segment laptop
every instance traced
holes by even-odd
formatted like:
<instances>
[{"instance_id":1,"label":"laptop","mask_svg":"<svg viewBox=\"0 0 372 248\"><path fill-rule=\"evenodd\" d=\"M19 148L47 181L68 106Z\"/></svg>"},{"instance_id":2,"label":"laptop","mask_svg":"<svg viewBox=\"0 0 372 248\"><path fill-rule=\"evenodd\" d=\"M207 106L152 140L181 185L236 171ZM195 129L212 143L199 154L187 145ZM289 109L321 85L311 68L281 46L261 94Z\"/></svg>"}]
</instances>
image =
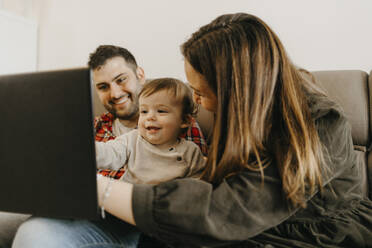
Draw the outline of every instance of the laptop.
<instances>
[{"instance_id":1,"label":"laptop","mask_svg":"<svg viewBox=\"0 0 372 248\"><path fill-rule=\"evenodd\" d=\"M23 213L40 216L60 218L98 219L99 211L97 200L96 171L92 106L92 93L90 77L90 72L88 68L77 68L64 70L5 75L0 76L0 197L0 211Z\"/></svg>"}]
</instances>

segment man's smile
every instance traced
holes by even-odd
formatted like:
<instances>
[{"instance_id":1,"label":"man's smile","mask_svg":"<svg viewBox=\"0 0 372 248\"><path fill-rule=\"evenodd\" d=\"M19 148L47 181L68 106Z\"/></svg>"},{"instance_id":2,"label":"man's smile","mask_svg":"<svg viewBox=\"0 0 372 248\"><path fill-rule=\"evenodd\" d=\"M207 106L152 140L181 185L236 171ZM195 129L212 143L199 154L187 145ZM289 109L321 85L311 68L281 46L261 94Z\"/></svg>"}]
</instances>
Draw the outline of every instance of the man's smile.
<instances>
[{"instance_id":1,"label":"man's smile","mask_svg":"<svg viewBox=\"0 0 372 248\"><path fill-rule=\"evenodd\" d=\"M118 99L112 99L110 100L110 104L114 106L116 105L120 105L126 103L129 99L129 94L125 94L127 95L124 95Z\"/></svg>"}]
</instances>

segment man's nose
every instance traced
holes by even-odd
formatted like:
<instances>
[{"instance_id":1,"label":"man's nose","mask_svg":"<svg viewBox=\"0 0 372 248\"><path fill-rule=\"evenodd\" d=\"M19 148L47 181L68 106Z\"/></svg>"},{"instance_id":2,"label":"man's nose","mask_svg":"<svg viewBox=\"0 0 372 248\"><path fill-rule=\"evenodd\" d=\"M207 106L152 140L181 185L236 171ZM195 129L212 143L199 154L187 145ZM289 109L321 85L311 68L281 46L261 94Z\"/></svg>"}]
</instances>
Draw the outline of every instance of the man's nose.
<instances>
[{"instance_id":1,"label":"man's nose","mask_svg":"<svg viewBox=\"0 0 372 248\"><path fill-rule=\"evenodd\" d=\"M111 98L115 98L117 99L121 97L123 93L123 92L120 86L115 83L112 83L111 85L111 89L110 94L111 92Z\"/></svg>"}]
</instances>

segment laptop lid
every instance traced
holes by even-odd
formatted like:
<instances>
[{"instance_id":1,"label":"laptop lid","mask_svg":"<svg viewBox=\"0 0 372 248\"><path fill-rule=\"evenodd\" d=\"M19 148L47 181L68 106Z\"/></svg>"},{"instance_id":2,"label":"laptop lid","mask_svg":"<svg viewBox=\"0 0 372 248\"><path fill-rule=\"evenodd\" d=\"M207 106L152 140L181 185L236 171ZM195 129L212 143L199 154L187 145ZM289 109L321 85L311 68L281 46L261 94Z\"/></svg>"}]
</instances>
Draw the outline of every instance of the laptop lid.
<instances>
[{"instance_id":1,"label":"laptop lid","mask_svg":"<svg viewBox=\"0 0 372 248\"><path fill-rule=\"evenodd\" d=\"M0 211L5 211L31 214L41 216L64 218L75 218L94 219L98 218L95 153L92 109L90 73L88 68L6 75L0 76L0 128L1 132L0 143L0 194L2 199L0 203Z\"/></svg>"}]
</instances>

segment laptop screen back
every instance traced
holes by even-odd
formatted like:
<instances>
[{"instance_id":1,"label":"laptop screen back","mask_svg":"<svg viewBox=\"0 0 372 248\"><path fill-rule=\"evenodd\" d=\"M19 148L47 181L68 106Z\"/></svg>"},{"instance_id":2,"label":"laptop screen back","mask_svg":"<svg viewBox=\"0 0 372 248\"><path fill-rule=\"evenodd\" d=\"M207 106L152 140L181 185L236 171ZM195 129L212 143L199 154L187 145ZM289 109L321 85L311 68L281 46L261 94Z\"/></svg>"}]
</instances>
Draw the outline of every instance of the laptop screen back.
<instances>
[{"instance_id":1,"label":"laptop screen back","mask_svg":"<svg viewBox=\"0 0 372 248\"><path fill-rule=\"evenodd\" d=\"M40 216L70 218L84 218L93 219L98 216L94 139L90 75L88 68L0 76L0 128L1 132L0 143L0 192L2 200L0 202L0 211L27 213Z\"/></svg>"}]
</instances>

